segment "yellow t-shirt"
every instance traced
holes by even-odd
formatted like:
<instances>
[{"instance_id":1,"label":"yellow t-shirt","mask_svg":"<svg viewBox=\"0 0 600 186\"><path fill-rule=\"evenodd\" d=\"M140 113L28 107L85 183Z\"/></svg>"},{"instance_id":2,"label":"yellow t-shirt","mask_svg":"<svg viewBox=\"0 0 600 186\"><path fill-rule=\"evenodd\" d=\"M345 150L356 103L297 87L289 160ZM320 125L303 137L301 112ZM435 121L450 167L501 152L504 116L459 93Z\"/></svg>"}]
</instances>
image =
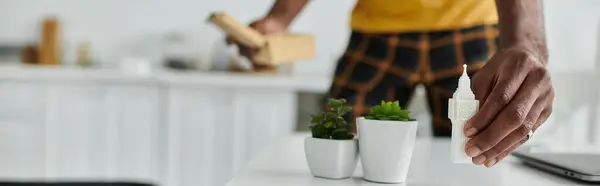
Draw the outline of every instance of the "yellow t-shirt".
<instances>
[{"instance_id":1,"label":"yellow t-shirt","mask_svg":"<svg viewBox=\"0 0 600 186\"><path fill-rule=\"evenodd\" d=\"M495 0L358 0L351 14L351 28L359 31L373 33L399 32L422 31L430 31L461 28L473 26L480 24L496 24L498 19Z\"/></svg>"}]
</instances>

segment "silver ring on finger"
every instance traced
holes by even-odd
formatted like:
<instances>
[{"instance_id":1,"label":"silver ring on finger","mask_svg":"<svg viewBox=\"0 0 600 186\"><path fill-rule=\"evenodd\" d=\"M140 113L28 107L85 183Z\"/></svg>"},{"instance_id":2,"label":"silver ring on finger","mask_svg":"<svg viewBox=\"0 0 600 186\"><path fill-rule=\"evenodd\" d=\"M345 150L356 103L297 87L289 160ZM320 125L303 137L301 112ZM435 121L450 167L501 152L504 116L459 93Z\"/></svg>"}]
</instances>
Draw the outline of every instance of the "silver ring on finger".
<instances>
[{"instance_id":1,"label":"silver ring on finger","mask_svg":"<svg viewBox=\"0 0 600 186\"><path fill-rule=\"evenodd\" d=\"M526 137L526 141L528 141L533 135L533 130L530 130L527 135Z\"/></svg>"}]
</instances>

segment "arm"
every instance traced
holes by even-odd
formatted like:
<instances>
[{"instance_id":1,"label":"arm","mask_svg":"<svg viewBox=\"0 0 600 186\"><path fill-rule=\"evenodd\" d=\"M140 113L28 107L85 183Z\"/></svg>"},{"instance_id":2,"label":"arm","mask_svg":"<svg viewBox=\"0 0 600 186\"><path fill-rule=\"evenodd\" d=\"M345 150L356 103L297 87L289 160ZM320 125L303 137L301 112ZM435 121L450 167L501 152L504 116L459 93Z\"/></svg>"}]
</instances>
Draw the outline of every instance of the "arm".
<instances>
[{"instance_id":1,"label":"arm","mask_svg":"<svg viewBox=\"0 0 600 186\"><path fill-rule=\"evenodd\" d=\"M528 45L524 47L535 49L538 56L545 65L547 64L548 54L545 35L543 11L543 5L542 0L496 0L496 4L499 17L500 41L500 48L506 48L511 46Z\"/></svg>"},{"instance_id":2,"label":"arm","mask_svg":"<svg viewBox=\"0 0 600 186\"><path fill-rule=\"evenodd\" d=\"M257 31L262 34L267 35L281 34L287 32L287 29L293 20L295 18L308 2L310 0L276 0L276 1L267 14L262 18L253 22L249 26ZM255 55L257 51L248 47L242 45L238 45L241 55L248 57L251 60ZM237 43L235 40L228 36L226 40L228 44ZM255 69L262 69L266 67L264 65L260 65L253 63Z\"/></svg>"},{"instance_id":3,"label":"arm","mask_svg":"<svg viewBox=\"0 0 600 186\"><path fill-rule=\"evenodd\" d=\"M496 0L499 18L500 36L500 50L495 53L485 66L476 73L472 81L473 91L476 97L482 104L479 111L468 122L465 126L465 135L471 138L465 146L465 151L472 159L473 163L490 167L501 161L530 138L532 133L551 115L554 98L554 91L547 66L548 54L545 37L542 4L541 0Z\"/></svg>"},{"instance_id":4,"label":"arm","mask_svg":"<svg viewBox=\"0 0 600 186\"><path fill-rule=\"evenodd\" d=\"M310 0L277 0L271 8L266 17L278 20L282 23L287 27L305 6L308 2Z\"/></svg>"}]
</instances>

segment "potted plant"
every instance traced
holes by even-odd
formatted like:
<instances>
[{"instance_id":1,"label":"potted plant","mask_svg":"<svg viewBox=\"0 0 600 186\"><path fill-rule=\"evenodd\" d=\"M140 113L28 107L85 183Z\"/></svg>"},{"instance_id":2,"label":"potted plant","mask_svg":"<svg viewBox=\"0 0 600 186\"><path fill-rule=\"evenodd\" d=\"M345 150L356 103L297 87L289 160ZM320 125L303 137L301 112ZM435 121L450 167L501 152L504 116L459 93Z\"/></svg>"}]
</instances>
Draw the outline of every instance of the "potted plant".
<instances>
[{"instance_id":1,"label":"potted plant","mask_svg":"<svg viewBox=\"0 0 600 186\"><path fill-rule=\"evenodd\" d=\"M349 106L345 106L346 100L342 99L329 99L327 104L329 108L325 111L312 116L310 129L313 136L306 138L304 146L307 162L312 175L318 177L334 179L341 179L350 177L353 173L356 167L358 159L358 151L357 142L350 130L348 123L342 117L353 109Z\"/></svg>"},{"instance_id":2,"label":"potted plant","mask_svg":"<svg viewBox=\"0 0 600 186\"><path fill-rule=\"evenodd\" d=\"M380 105L375 106L371 108L370 112L367 116L357 118L359 144L361 156L361 162L363 170L363 179L370 181L384 183L398 183L405 182L409 168L416 138L417 126L417 121L409 117L409 112L406 110L402 110L397 101L393 102L388 102L382 101Z\"/></svg>"}]
</instances>

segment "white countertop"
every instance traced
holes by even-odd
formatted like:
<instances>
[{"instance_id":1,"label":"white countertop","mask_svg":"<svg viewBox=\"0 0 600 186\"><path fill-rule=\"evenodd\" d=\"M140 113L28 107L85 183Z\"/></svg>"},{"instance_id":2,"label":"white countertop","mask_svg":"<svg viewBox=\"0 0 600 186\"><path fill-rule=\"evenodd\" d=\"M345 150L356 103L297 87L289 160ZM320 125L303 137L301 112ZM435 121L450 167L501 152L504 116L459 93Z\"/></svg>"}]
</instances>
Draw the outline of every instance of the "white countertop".
<instances>
[{"instance_id":1,"label":"white countertop","mask_svg":"<svg viewBox=\"0 0 600 186\"><path fill-rule=\"evenodd\" d=\"M222 71L203 72L194 71L155 70L148 73L141 73L129 72L115 68L82 68L74 66L48 66L22 65L0 65L0 80L4 81L33 82L61 82L94 83L127 84L169 84L170 86L189 85L218 86L245 87L259 87L306 92L325 93L329 88L332 79L330 76L322 75L301 74L297 75L282 75L260 74L238 73ZM568 84L590 79L592 80L600 78L600 73L587 72L556 72L552 73L554 84Z\"/></svg>"},{"instance_id":2,"label":"white countertop","mask_svg":"<svg viewBox=\"0 0 600 186\"><path fill-rule=\"evenodd\" d=\"M230 186L333 186L398 185L433 186L437 185L444 186L515 186L519 185L534 186L578 185L579 183L560 177L555 176L524 166L515 159L510 157L492 168L486 168L481 166L454 164L450 162L450 144L448 139L430 139L424 138L417 141L416 147L410 167L407 183L403 184L379 184L365 181L361 179L362 173L360 163L355 172L354 177L348 179L334 180L313 177L310 173L306 163L303 147L303 139L310 134L297 134L281 141L261 154L237 174L226 186Z\"/></svg>"},{"instance_id":3,"label":"white countertop","mask_svg":"<svg viewBox=\"0 0 600 186\"><path fill-rule=\"evenodd\" d=\"M138 83L167 83L171 86L188 85L219 86L250 87L259 87L272 88L321 93L326 92L330 85L331 78L319 75L315 76L305 75L283 75L257 74L226 72L173 71L165 70L157 70L146 73L136 73L115 69L91 68L65 67L39 66L16 65L14 66L0 66L0 80L6 81L35 82L45 81L60 82L110 83L125 84Z\"/></svg>"}]
</instances>

